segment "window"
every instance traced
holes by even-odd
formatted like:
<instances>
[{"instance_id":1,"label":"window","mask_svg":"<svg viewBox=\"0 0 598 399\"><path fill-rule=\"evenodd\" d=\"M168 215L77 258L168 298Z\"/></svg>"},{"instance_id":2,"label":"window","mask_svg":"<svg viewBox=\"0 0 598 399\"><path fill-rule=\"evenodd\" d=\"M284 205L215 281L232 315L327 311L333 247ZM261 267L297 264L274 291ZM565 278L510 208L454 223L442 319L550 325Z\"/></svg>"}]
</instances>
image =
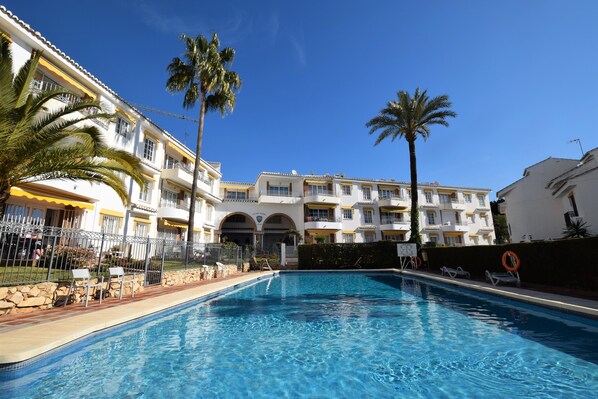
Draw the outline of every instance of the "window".
<instances>
[{"instance_id":1,"label":"window","mask_svg":"<svg viewBox=\"0 0 598 399\"><path fill-rule=\"evenodd\" d=\"M353 218L353 209L343 209L343 219L346 220L352 220Z\"/></svg>"},{"instance_id":2,"label":"window","mask_svg":"<svg viewBox=\"0 0 598 399\"><path fill-rule=\"evenodd\" d=\"M346 243L354 243L354 234L352 233L343 233L343 242Z\"/></svg>"},{"instance_id":3,"label":"window","mask_svg":"<svg viewBox=\"0 0 598 399\"><path fill-rule=\"evenodd\" d=\"M195 212L197 213L201 213L202 205L202 200L200 199L196 199L195 208Z\"/></svg>"},{"instance_id":4,"label":"window","mask_svg":"<svg viewBox=\"0 0 598 399\"><path fill-rule=\"evenodd\" d=\"M227 191L227 193L226 198L230 200L244 200L247 198L247 194L246 191Z\"/></svg>"},{"instance_id":5,"label":"window","mask_svg":"<svg viewBox=\"0 0 598 399\"><path fill-rule=\"evenodd\" d=\"M206 214L206 221L211 222L213 219L213 206L211 205L207 205Z\"/></svg>"},{"instance_id":6,"label":"window","mask_svg":"<svg viewBox=\"0 0 598 399\"><path fill-rule=\"evenodd\" d=\"M325 195L330 194L328 190L327 185L308 185L308 195L317 195L321 194Z\"/></svg>"},{"instance_id":7,"label":"window","mask_svg":"<svg viewBox=\"0 0 598 399\"><path fill-rule=\"evenodd\" d=\"M471 194L466 194L468 193L464 194L464 199L466 203L470 203L472 202L472 198Z\"/></svg>"},{"instance_id":8,"label":"window","mask_svg":"<svg viewBox=\"0 0 598 399\"><path fill-rule=\"evenodd\" d=\"M342 195L351 195L351 185L341 185L342 191Z\"/></svg>"},{"instance_id":9,"label":"window","mask_svg":"<svg viewBox=\"0 0 598 399\"><path fill-rule=\"evenodd\" d=\"M439 194L440 203L446 204L447 203L451 203L451 196L448 194Z\"/></svg>"},{"instance_id":10,"label":"window","mask_svg":"<svg viewBox=\"0 0 598 399\"><path fill-rule=\"evenodd\" d=\"M575 197L573 193L571 193L568 195L568 199L571 206L573 210L574 214L574 216L578 217L579 216L578 209L576 203Z\"/></svg>"},{"instance_id":11,"label":"window","mask_svg":"<svg viewBox=\"0 0 598 399\"><path fill-rule=\"evenodd\" d=\"M381 212L381 223L384 224L395 223L402 222L403 220L403 213L393 212Z\"/></svg>"},{"instance_id":12,"label":"window","mask_svg":"<svg viewBox=\"0 0 598 399\"><path fill-rule=\"evenodd\" d=\"M118 233L122 218L120 217L107 215L103 215L102 226L102 233L111 234L118 234Z\"/></svg>"},{"instance_id":13,"label":"window","mask_svg":"<svg viewBox=\"0 0 598 399\"><path fill-rule=\"evenodd\" d=\"M315 208L317 209L308 209L308 218L312 219L307 221L328 221L329 217L329 213L328 209L319 209Z\"/></svg>"},{"instance_id":14,"label":"window","mask_svg":"<svg viewBox=\"0 0 598 399\"><path fill-rule=\"evenodd\" d=\"M149 229L150 225L146 223L141 223L137 222L135 226L135 236L140 237L145 237L149 236Z\"/></svg>"},{"instance_id":15,"label":"window","mask_svg":"<svg viewBox=\"0 0 598 399\"><path fill-rule=\"evenodd\" d=\"M482 216L483 223L485 227L489 227L489 225L488 216L484 215L485 216Z\"/></svg>"},{"instance_id":16,"label":"window","mask_svg":"<svg viewBox=\"0 0 598 399\"><path fill-rule=\"evenodd\" d=\"M178 234L177 229L158 228L157 234L158 238L162 239L171 240L178 240Z\"/></svg>"},{"instance_id":17,"label":"window","mask_svg":"<svg viewBox=\"0 0 598 399\"><path fill-rule=\"evenodd\" d=\"M428 191L425 191L425 197L426 203L427 203L431 204L432 202L432 192Z\"/></svg>"},{"instance_id":18,"label":"window","mask_svg":"<svg viewBox=\"0 0 598 399\"><path fill-rule=\"evenodd\" d=\"M155 148L155 141L149 138L146 138L144 144L143 158L153 162L154 158Z\"/></svg>"},{"instance_id":19,"label":"window","mask_svg":"<svg viewBox=\"0 0 598 399\"><path fill-rule=\"evenodd\" d=\"M194 242L198 243L201 242L201 231L194 231L193 236Z\"/></svg>"},{"instance_id":20,"label":"window","mask_svg":"<svg viewBox=\"0 0 598 399\"><path fill-rule=\"evenodd\" d=\"M289 187L281 186L270 186L268 190L268 195L277 196L289 196Z\"/></svg>"},{"instance_id":21,"label":"window","mask_svg":"<svg viewBox=\"0 0 598 399\"><path fill-rule=\"evenodd\" d=\"M429 241L432 242L437 243L438 241L438 236L436 235L430 235L429 237Z\"/></svg>"},{"instance_id":22,"label":"window","mask_svg":"<svg viewBox=\"0 0 598 399\"><path fill-rule=\"evenodd\" d=\"M475 224L475 215L473 214L469 215L467 215L468 219L469 219L469 223L473 224L474 222Z\"/></svg>"},{"instance_id":23,"label":"window","mask_svg":"<svg viewBox=\"0 0 598 399\"><path fill-rule=\"evenodd\" d=\"M460 245L462 243L461 236L446 236L444 237L445 245L454 246Z\"/></svg>"},{"instance_id":24,"label":"window","mask_svg":"<svg viewBox=\"0 0 598 399\"><path fill-rule=\"evenodd\" d=\"M388 241L405 241L405 236L402 232L401 234L384 234L383 236L383 240Z\"/></svg>"},{"instance_id":25,"label":"window","mask_svg":"<svg viewBox=\"0 0 598 399\"><path fill-rule=\"evenodd\" d=\"M385 199L392 198L396 198L400 197L398 188L394 190L390 189L379 189L379 195L381 199L387 198Z\"/></svg>"},{"instance_id":26,"label":"window","mask_svg":"<svg viewBox=\"0 0 598 399\"><path fill-rule=\"evenodd\" d=\"M170 208L177 208L178 198L176 197L178 197L177 193L172 192L167 190L162 190L161 197L161 201L160 206Z\"/></svg>"},{"instance_id":27,"label":"window","mask_svg":"<svg viewBox=\"0 0 598 399\"><path fill-rule=\"evenodd\" d=\"M363 196L364 200L371 200L371 187L365 186L363 188L362 186Z\"/></svg>"},{"instance_id":28,"label":"window","mask_svg":"<svg viewBox=\"0 0 598 399\"><path fill-rule=\"evenodd\" d=\"M126 137L130 132L131 125L129 121L124 118L120 116L118 116L116 121L115 132L116 134L121 136Z\"/></svg>"},{"instance_id":29,"label":"window","mask_svg":"<svg viewBox=\"0 0 598 399\"><path fill-rule=\"evenodd\" d=\"M435 212L429 211L431 212L427 212L427 219L428 225L435 225Z\"/></svg>"},{"instance_id":30,"label":"window","mask_svg":"<svg viewBox=\"0 0 598 399\"><path fill-rule=\"evenodd\" d=\"M172 169L176 167L179 163L179 161L175 158L169 155L166 156L165 165L165 169Z\"/></svg>"},{"instance_id":31,"label":"window","mask_svg":"<svg viewBox=\"0 0 598 399\"><path fill-rule=\"evenodd\" d=\"M477 197L479 205L480 206L485 206L485 196L482 194L478 194Z\"/></svg>"},{"instance_id":32,"label":"window","mask_svg":"<svg viewBox=\"0 0 598 399\"><path fill-rule=\"evenodd\" d=\"M364 235L364 241L367 243L374 242L375 240L375 232L365 232Z\"/></svg>"},{"instance_id":33,"label":"window","mask_svg":"<svg viewBox=\"0 0 598 399\"><path fill-rule=\"evenodd\" d=\"M456 224L460 224L461 222L461 217L460 212L455 212L455 220Z\"/></svg>"},{"instance_id":34,"label":"window","mask_svg":"<svg viewBox=\"0 0 598 399\"><path fill-rule=\"evenodd\" d=\"M369 209L366 209L363 211L364 215L364 223L373 223L373 210Z\"/></svg>"},{"instance_id":35,"label":"window","mask_svg":"<svg viewBox=\"0 0 598 399\"><path fill-rule=\"evenodd\" d=\"M146 202L150 202L151 194L151 186L149 182L146 182L141 188L140 186L139 200Z\"/></svg>"}]
</instances>

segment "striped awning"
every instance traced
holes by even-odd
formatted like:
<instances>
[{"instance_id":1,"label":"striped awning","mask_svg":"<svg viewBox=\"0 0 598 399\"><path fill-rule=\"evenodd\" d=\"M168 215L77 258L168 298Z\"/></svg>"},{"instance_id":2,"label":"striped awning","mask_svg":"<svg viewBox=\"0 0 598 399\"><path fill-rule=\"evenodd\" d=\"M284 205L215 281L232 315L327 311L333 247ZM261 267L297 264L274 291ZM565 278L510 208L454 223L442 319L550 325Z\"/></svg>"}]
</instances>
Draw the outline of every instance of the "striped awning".
<instances>
[{"instance_id":1,"label":"striped awning","mask_svg":"<svg viewBox=\"0 0 598 399\"><path fill-rule=\"evenodd\" d=\"M25 189L13 187L10 191L10 195L15 197L19 197L52 203L75 207L90 210L94 210L94 205L90 203L62 198L46 194L39 194L29 190L30 189Z\"/></svg>"}]
</instances>

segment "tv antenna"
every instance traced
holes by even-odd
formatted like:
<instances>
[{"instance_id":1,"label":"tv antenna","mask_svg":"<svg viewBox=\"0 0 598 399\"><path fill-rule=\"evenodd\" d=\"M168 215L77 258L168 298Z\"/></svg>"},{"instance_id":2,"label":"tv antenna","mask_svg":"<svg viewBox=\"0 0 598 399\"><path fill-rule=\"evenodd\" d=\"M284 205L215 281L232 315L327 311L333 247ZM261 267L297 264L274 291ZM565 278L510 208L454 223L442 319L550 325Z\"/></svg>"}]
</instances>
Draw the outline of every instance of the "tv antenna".
<instances>
[{"instance_id":1,"label":"tv antenna","mask_svg":"<svg viewBox=\"0 0 598 399\"><path fill-rule=\"evenodd\" d=\"M582 159L585 153L583 150L582 146L581 141L578 137L577 139L573 139L568 141L568 143L578 143L579 146L582 154Z\"/></svg>"}]
</instances>

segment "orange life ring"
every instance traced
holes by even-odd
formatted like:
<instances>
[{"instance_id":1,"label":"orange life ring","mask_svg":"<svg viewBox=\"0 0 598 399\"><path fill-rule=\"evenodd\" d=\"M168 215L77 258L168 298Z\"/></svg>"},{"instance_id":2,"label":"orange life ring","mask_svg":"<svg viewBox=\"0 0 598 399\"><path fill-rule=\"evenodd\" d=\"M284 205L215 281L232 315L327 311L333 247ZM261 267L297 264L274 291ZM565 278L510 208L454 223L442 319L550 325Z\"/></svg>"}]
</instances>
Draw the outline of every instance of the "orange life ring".
<instances>
[{"instance_id":1,"label":"orange life ring","mask_svg":"<svg viewBox=\"0 0 598 399\"><path fill-rule=\"evenodd\" d=\"M502 264L504 268L508 271L514 272L517 271L520 266L520 260L518 256L512 251L507 251L503 253L502 258ZM507 257L511 257L512 262L514 260L515 264L512 266L509 265L507 261Z\"/></svg>"},{"instance_id":2,"label":"orange life ring","mask_svg":"<svg viewBox=\"0 0 598 399\"><path fill-rule=\"evenodd\" d=\"M419 268L422 264L423 263L421 258L418 256L412 256L411 259L412 265L414 269L415 269Z\"/></svg>"}]
</instances>

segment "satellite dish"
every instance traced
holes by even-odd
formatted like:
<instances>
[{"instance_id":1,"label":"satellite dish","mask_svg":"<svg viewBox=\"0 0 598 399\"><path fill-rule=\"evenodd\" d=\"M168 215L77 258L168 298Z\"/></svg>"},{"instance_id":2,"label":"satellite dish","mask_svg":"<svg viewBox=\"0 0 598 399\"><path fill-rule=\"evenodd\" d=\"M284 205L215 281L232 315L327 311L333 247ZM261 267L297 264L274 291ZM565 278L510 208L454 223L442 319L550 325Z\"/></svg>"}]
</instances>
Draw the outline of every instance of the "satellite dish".
<instances>
[{"instance_id":1,"label":"satellite dish","mask_svg":"<svg viewBox=\"0 0 598 399\"><path fill-rule=\"evenodd\" d=\"M299 173L297 171L293 169L291 172L291 174L296 175Z\"/></svg>"}]
</instances>

